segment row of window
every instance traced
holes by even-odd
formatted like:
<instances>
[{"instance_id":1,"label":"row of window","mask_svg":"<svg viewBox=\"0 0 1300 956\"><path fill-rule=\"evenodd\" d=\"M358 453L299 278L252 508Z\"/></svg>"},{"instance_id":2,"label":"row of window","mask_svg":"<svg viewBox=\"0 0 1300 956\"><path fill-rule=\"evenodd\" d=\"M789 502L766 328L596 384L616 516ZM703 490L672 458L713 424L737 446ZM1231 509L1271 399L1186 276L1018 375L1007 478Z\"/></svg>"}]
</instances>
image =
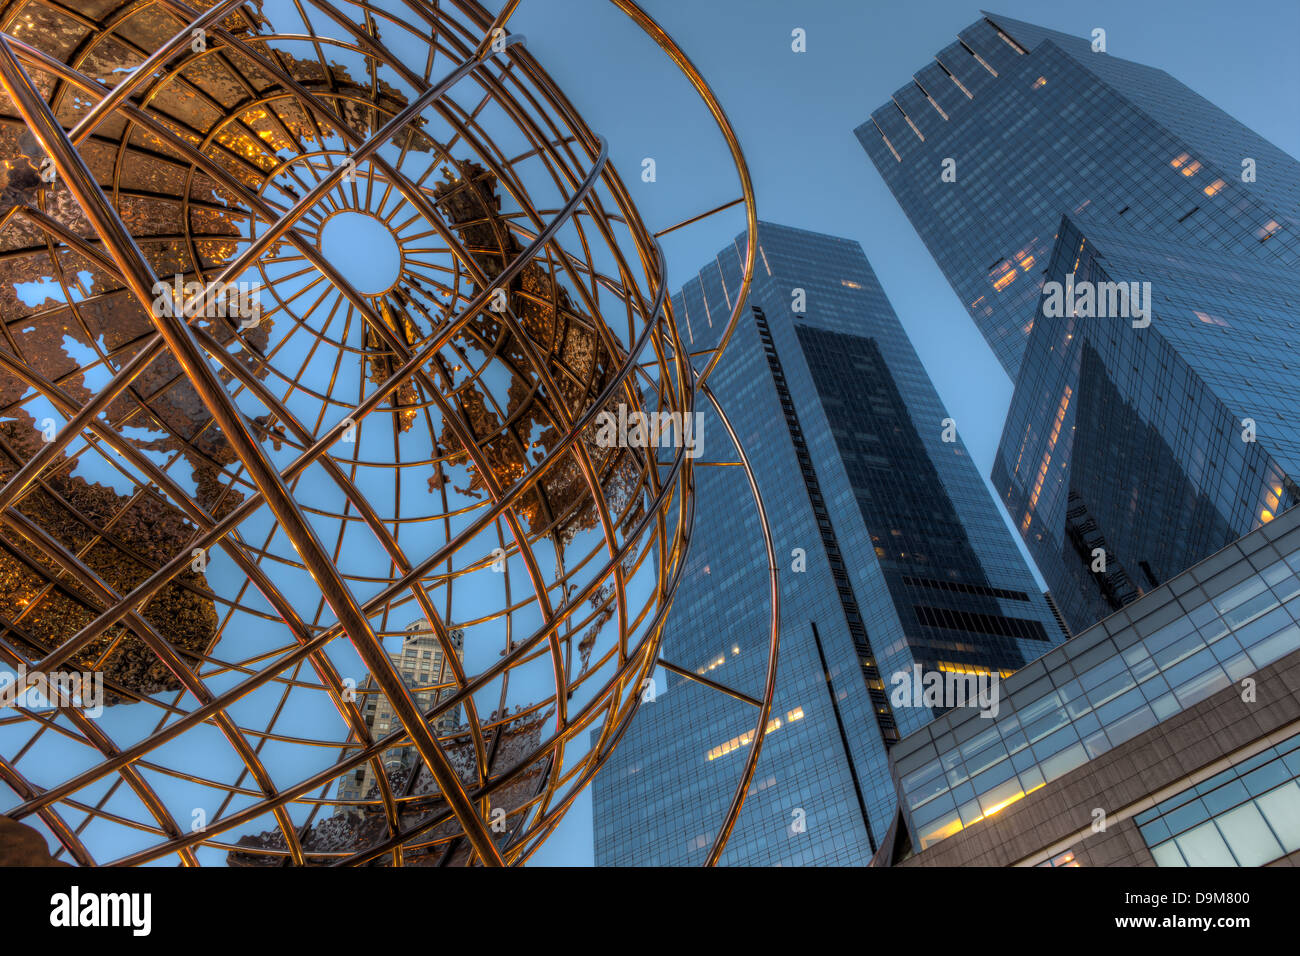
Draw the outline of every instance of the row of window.
<instances>
[{"instance_id":1,"label":"row of window","mask_svg":"<svg viewBox=\"0 0 1300 956\"><path fill-rule=\"evenodd\" d=\"M1135 820L1158 866L1260 866L1300 849L1300 734L1297 734L1138 815Z\"/></svg>"},{"instance_id":2,"label":"row of window","mask_svg":"<svg viewBox=\"0 0 1300 956\"><path fill-rule=\"evenodd\" d=\"M950 836L1195 703L1300 647L1300 554L1298 550L1144 638L1125 646L1122 634L1115 639L1122 649L1071 680L1067 670L1053 676L1057 689L1027 705L1012 707L1004 700L1000 719L990 728L903 778L903 792L922 847Z\"/></svg>"}]
</instances>

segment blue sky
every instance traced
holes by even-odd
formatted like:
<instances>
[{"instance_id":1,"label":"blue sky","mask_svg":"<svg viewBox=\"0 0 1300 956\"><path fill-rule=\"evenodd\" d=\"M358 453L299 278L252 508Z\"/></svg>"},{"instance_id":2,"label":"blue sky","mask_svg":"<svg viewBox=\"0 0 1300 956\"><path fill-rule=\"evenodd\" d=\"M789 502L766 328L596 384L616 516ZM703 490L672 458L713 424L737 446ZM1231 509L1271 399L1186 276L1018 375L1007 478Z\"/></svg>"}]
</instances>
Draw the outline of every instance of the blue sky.
<instances>
[{"instance_id":1,"label":"blue sky","mask_svg":"<svg viewBox=\"0 0 1300 956\"><path fill-rule=\"evenodd\" d=\"M755 183L759 215L763 219L851 238L861 243L983 475L988 475L1012 386L851 132L981 12L978 3L947 0L883 3L878 0L642 0L642 5L670 33L704 74L737 130ZM651 228L661 229L739 195L725 175L729 160L709 117L657 47L607 0L525 0L510 22L593 128L610 140L612 157ZM1226 4L1204 0L1094 0L1086 5L1004 0L991 11L1085 37L1096 27L1106 28L1109 54L1162 68L1291 154L1300 156L1300 85L1295 39L1300 33L1300 5L1288 0L1247 0ZM744 224L736 215L723 215L665 238L673 288L697 272ZM584 796L533 862L580 865L592 861L590 800ZM638 172L645 156L656 158L657 182L643 183ZM798 26L807 32L807 52L791 52L791 31Z\"/></svg>"}]
</instances>

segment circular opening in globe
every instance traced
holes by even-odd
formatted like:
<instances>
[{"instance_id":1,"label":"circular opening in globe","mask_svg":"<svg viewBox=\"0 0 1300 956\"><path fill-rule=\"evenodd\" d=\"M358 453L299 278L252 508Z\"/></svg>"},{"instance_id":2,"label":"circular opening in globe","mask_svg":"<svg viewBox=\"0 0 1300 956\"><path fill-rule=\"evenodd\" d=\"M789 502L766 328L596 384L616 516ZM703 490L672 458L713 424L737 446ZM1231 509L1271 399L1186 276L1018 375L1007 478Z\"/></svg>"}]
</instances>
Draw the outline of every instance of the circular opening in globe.
<instances>
[{"instance_id":1,"label":"circular opening in globe","mask_svg":"<svg viewBox=\"0 0 1300 956\"><path fill-rule=\"evenodd\" d=\"M321 250L334 268L361 294L376 295L388 291L396 282L400 274L401 252L395 236L385 224L372 215L354 211L343 211L333 216L325 223L320 240Z\"/></svg>"}]
</instances>

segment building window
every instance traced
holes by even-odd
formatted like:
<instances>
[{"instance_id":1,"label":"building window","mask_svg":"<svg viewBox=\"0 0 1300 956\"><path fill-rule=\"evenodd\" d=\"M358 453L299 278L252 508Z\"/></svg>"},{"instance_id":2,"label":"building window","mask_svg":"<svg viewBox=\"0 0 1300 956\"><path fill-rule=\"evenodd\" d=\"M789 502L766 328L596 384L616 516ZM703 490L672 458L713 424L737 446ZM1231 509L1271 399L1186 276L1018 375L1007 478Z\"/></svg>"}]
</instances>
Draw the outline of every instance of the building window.
<instances>
[{"instance_id":1,"label":"building window","mask_svg":"<svg viewBox=\"0 0 1300 956\"><path fill-rule=\"evenodd\" d=\"M1241 761L1208 780L1187 789L1136 817L1136 822L1158 866L1171 867L1206 866L1261 866L1300 849L1300 733L1275 746Z\"/></svg>"},{"instance_id":2,"label":"building window","mask_svg":"<svg viewBox=\"0 0 1300 956\"><path fill-rule=\"evenodd\" d=\"M1038 864L1037 867L1079 867L1081 866L1072 850L1068 850Z\"/></svg>"}]
</instances>

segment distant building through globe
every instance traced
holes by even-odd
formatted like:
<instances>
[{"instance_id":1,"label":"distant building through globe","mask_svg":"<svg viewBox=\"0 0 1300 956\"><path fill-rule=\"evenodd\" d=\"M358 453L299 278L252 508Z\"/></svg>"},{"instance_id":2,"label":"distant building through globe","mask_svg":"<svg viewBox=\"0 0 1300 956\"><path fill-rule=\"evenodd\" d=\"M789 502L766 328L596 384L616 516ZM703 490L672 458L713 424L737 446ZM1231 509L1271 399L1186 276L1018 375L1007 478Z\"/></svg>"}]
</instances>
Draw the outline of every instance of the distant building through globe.
<instances>
[{"instance_id":1,"label":"distant building through globe","mask_svg":"<svg viewBox=\"0 0 1300 956\"><path fill-rule=\"evenodd\" d=\"M422 619L410 623L403 634L401 649L390 656L397 673L411 690L421 710L427 710L438 701L454 692L454 680L445 659L441 645L427 621ZM371 678L356 689L366 724L382 734L401 725L391 703ZM371 765L367 765L340 779L337 794L338 801L356 801L364 799L376 781ZM387 750L383 757L384 768L390 771L410 766L418 757L410 746ZM440 737L447 737L458 725L460 712L459 706L442 714L432 725ZM457 628L449 632L448 637L459 655L463 652L464 630ZM341 804L336 813L357 813L357 808Z\"/></svg>"}]
</instances>

